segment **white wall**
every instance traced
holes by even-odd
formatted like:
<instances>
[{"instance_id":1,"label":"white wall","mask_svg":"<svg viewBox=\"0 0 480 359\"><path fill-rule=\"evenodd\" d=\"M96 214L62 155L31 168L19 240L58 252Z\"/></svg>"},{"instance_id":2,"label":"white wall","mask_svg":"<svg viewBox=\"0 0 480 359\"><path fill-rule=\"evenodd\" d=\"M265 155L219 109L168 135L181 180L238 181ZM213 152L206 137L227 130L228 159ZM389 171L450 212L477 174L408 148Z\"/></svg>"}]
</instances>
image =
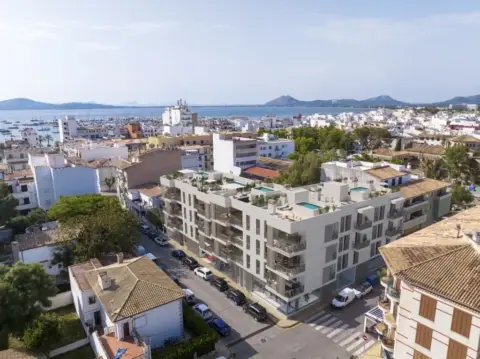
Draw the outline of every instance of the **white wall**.
<instances>
[{"instance_id":1,"label":"white wall","mask_svg":"<svg viewBox=\"0 0 480 359\"><path fill-rule=\"evenodd\" d=\"M71 290L66 292L64 292L60 293L53 297L48 298L52 302L51 306L43 308L43 310L48 311L54 310L59 308L64 307L73 303L73 298Z\"/></svg>"},{"instance_id":2,"label":"white wall","mask_svg":"<svg viewBox=\"0 0 480 359\"><path fill-rule=\"evenodd\" d=\"M60 269L58 265L52 266L50 262L53 258L53 253L56 246L41 246L43 247L33 248L28 250L22 251L19 254L20 260L25 263L39 263L43 265L47 273L51 275L55 275L55 276L60 274Z\"/></svg>"},{"instance_id":3,"label":"white wall","mask_svg":"<svg viewBox=\"0 0 480 359\"><path fill-rule=\"evenodd\" d=\"M213 148L214 170L217 171L227 173L229 173L234 169L235 163L234 145L233 141L227 140L221 140L218 134L213 134Z\"/></svg>"},{"instance_id":4,"label":"white wall","mask_svg":"<svg viewBox=\"0 0 480 359\"><path fill-rule=\"evenodd\" d=\"M116 167L102 167L95 170L97 171L98 183L98 187L100 192L106 192L109 190L107 185L105 183L105 179L109 177L113 177L116 178L117 170L116 172ZM116 182L112 188L112 192L115 191L116 186Z\"/></svg>"},{"instance_id":5,"label":"white wall","mask_svg":"<svg viewBox=\"0 0 480 359\"><path fill-rule=\"evenodd\" d=\"M124 159L128 159L128 150L127 146L122 146L112 147L105 147L83 148L79 149L80 157L87 161L91 161L106 158L115 158L119 157Z\"/></svg>"},{"instance_id":6,"label":"white wall","mask_svg":"<svg viewBox=\"0 0 480 359\"><path fill-rule=\"evenodd\" d=\"M98 336L97 332L96 331L89 337L90 343L95 354L96 358L108 358L110 357L103 346L101 341Z\"/></svg>"},{"instance_id":7,"label":"white wall","mask_svg":"<svg viewBox=\"0 0 480 359\"><path fill-rule=\"evenodd\" d=\"M85 337L85 338L56 349L50 352L50 357L54 357L71 351L81 347L85 346L90 343L89 338Z\"/></svg>"}]
</instances>

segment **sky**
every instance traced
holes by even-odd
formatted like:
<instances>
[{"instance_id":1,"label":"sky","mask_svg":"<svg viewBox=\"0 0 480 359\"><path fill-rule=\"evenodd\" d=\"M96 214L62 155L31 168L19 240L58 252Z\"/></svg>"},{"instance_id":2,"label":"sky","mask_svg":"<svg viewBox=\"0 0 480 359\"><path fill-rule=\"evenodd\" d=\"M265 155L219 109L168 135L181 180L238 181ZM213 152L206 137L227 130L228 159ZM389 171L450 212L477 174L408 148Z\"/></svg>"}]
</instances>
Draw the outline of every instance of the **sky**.
<instances>
[{"instance_id":1,"label":"sky","mask_svg":"<svg viewBox=\"0 0 480 359\"><path fill-rule=\"evenodd\" d=\"M408 0L396 1L374 0L245 0L239 1L201 0L81 0L0 0L0 100L21 97L49 102L92 101L111 104L171 104L181 97L192 104L260 104L282 95L289 95L302 100L350 98L362 99L387 94L402 101L420 102L445 100L454 96L480 94L480 0Z\"/></svg>"}]
</instances>

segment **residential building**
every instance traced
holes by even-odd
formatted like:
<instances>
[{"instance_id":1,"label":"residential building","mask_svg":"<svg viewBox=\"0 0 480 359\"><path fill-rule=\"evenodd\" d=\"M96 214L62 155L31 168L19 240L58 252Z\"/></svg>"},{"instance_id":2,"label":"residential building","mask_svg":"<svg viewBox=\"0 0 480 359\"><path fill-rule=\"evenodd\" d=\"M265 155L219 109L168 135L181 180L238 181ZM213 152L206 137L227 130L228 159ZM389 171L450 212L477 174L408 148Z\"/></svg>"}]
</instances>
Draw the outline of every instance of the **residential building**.
<instances>
[{"instance_id":1,"label":"residential building","mask_svg":"<svg viewBox=\"0 0 480 359\"><path fill-rule=\"evenodd\" d=\"M172 146L176 146L203 145L213 145L212 133L207 134L186 134L179 136L157 136L148 138L148 148L158 148Z\"/></svg>"},{"instance_id":2,"label":"residential building","mask_svg":"<svg viewBox=\"0 0 480 359\"><path fill-rule=\"evenodd\" d=\"M287 156L295 151L295 141L288 139L278 139L274 136L270 134L265 133L262 138L258 140L258 154L259 156L275 158L280 159L287 158Z\"/></svg>"},{"instance_id":3,"label":"residential building","mask_svg":"<svg viewBox=\"0 0 480 359\"><path fill-rule=\"evenodd\" d=\"M137 139L143 137L142 128L141 124L139 123L128 123L130 124L126 125L127 133L129 138L133 139Z\"/></svg>"},{"instance_id":4,"label":"residential building","mask_svg":"<svg viewBox=\"0 0 480 359\"><path fill-rule=\"evenodd\" d=\"M163 132L163 128L164 127L160 126L151 125L143 123L141 125L141 131L143 136L148 138L149 137L158 136L162 134Z\"/></svg>"},{"instance_id":5,"label":"residential building","mask_svg":"<svg viewBox=\"0 0 480 359\"><path fill-rule=\"evenodd\" d=\"M31 263L39 263L43 265L46 272L50 275L59 277L60 273L60 269L58 265L52 265L51 262L53 260L55 248L64 240L64 238L59 228L57 228L56 222L49 222L31 229L27 233L15 235L14 239L12 242L12 250L14 262ZM62 282L61 278L57 278L57 282Z\"/></svg>"},{"instance_id":6,"label":"residential building","mask_svg":"<svg viewBox=\"0 0 480 359\"><path fill-rule=\"evenodd\" d=\"M28 169L28 153L31 148L25 144L20 145L14 145L9 148L5 148L3 151L3 161L7 166L7 171L10 172L21 170Z\"/></svg>"},{"instance_id":7,"label":"residential building","mask_svg":"<svg viewBox=\"0 0 480 359\"><path fill-rule=\"evenodd\" d=\"M150 350L161 347L168 338L184 338L182 302L184 291L150 259L143 257L124 259L123 254L118 254L115 263L103 263L97 259L68 267L74 305L81 322L91 334L90 341L97 357L113 359L117 352L118 348L126 348L130 358L150 358Z\"/></svg>"},{"instance_id":8,"label":"residential building","mask_svg":"<svg viewBox=\"0 0 480 359\"><path fill-rule=\"evenodd\" d=\"M258 153L257 144L257 140L253 133L215 133L213 136L213 149L214 167L215 171L228 173L232 172L238 174L244 169L255 165L257 160Z\"/></svg>"},{"instance_id":9,"label":"residential building","mask_svg":"<svg viewBox=\"0 0 480 359\"><path fill-rule=\"evenodd\" d=\"M123 142L118 141L116 142L106 141L96 142L81 140L82 141L67 142L63 144L62 151L69 157L77 157L87 161L92 161L106 158L109 159L118 159L116 158L128 159L128 146Z\"/></svg>"},{"instance_id":10,"label":"residential building","mask_svg":"<svg viewBox=\"0 0 480 359\"><path fill-rule=\"evenodd\" d=\"M376 325L384 350L396 359L416 358L421 359L457 359L478 358L480 354L480 299L478 290L480 283L478 272L480 265L480 234L479 229L480 207L473 207L446 219L380 248L381 253L387 265L388 275L380 280L386 291L379 302L379 308L383 313L383 322Z\"/></svg>"},{"instance_id":11,"label":"residential building","mask_svg":"<svg viewBox=\"0 0 480 359\"><path fill-rule=\"evenodd\" d=\"M213 161L212 146L204 145L193 145L189 146L184 146L180 148L182 151L182 156L181 160L182 164L182 169L198 169L209 170L213 168Z\"/></svg>"},{"instance_id":12,"label":"residential building","mask_svg":"<svg viewBox=\"0 0 480 359\"><path fill-rule=\"evenodd\" d=\"M288 315L318 300L328 298L339 289L363 278L383 264L378 248L398 238L401 233L400 224L403 213L403 200L400 193L368 183L348 181L342 183L331 181L322 184L296 188L274 184L259 183L230 173L182 170L176 174L159 178L164 189L165 213L165 223L169 237L184 245L190 250L212 262L228 276L251 292L255 298ZM400 219L391 214L401 213Z\"/></svg>"},{"instance_id":13,"label":"residential building","mask_svg":"<svg viewBox=\"0 0 480 359\"><path fill-rule=\"evenodd\" d=\"M65 118L58 120L59 138L62 143L69 139L81 138L92 139L100 139L108 135L108 130L106 127L98 126L86 126L79 124L74 116L65 116Z\"/></svg>"},{"instance_id":14,"label":"residential building","mask_svg":"<svg viewBox=\"0 0 480 359\"><path fill-rule=\"evenodd\" d=\"M246 169L242 172L242 176L252 179L257 180L263 181L268 180L272 180L279 177L281 173L275 170L261 167L257 166L253 166Z\"/></svg>"},{"instance_id":15,"label":"residential building","mask_svg":"<svg viewBox=\"0 0 480 359\"><path fill-rule=\"evenodd\" d=\"M18 200L18 204L16 208L20 215L26 215L32 209L38 207L37 195L34 178L31 168L22 170L14 171L10 173L4 174L3 179L5 181L9 188L10 193Z\"/></svg>"},{"instance_id":16,"label":"residential building","mask_svg":"<svg viewBox=\"0 0 480 359\"><path fill-rule=\"evenodd\" d=\"M35 187L37 195L38 207L47 210L56 203L61 196L67 196L84 194L99 193L101 190L99 183L99 175L97 168L93 168L89 166L76 166L66 161L63 155L59 154L55 154L35 155L29 154L29 165L32 170L35 182Z\"/></svg>"},{"instance_id":17,"label":"residential building","mask_svg":"<svg viewBox=\"0 0 480 359\"><path fill-rule=\"evenodd\" d=\"M157 184L154 183L150 184L146 184L137 188L128 190L127 199L125 199L125 206L138 216L144 216L149 209L157 208L161 208L163 206L163 202L160 197L162 193L161 188Z\"/></svg>"},{"instance_id":18,"label":"residential building","mask_svg":"<svg viewBox=\"0 0 480 359\"><path fill-rule=\"evenodd\" d=\"M162 116L163 125L174 126L181 126L186 127L190 126L191 127L197 125L198 117L197 113L191 112L186 101L179 100L176 106L171 106L166 108Z\"/></svg>"},{"instance_id":19,"label":"residential building","mask_svg":"<svg viewBox=\"0 0 480 359\"><path fill-rule=\"evenodd\" d=\"M471 135L461 135L449 139L447 143L446 142L447 147L458 145L462 145L466 146L469 151L473 152L480 149L480 139Z\"/></svg>"},{"instance_id":20,"label":"residential building","mask_svg":"<svg viewBox=\"0 0 480 359\"><path fill-rule=\"evenodd\" d=\"M417 176L412 176L405 166L392 164L385 162L379 162L375 163L359 161L336 161L323 164L321 170L321 181L335 180L341 182L346 180L357 181L362 181L368 183L372 183L380 187L392 189L400 192L405 201L403 215L397 214L398 220L403 216L402 228L403 232L407 234L429 225L435 221L440 219L450 212L451 202L451 184L449 183L428 178L421 178Z\"/></svg>"},{"instance_id":21,"label":"residential building","mask_svg":"<svg viewBox=\"0 0 480 359\"><path fill-rule=\"evenodd\" d=\"M28 128L25 128L21 130L21 134L22 140L29 144L31 146L37 146L39 143L38 139L38 135L34 128L30 128L32 127Z\"/></svg>"}]
</instances>

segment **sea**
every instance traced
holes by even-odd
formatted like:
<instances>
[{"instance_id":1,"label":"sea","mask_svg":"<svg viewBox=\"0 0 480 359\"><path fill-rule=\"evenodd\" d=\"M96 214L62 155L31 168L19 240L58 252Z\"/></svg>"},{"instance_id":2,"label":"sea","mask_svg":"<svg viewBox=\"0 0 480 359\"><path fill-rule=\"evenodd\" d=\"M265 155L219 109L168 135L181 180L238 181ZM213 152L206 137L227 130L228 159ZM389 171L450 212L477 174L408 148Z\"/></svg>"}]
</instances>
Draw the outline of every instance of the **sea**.
<instances>
[{"instance_id":1,"label":"sea","mask_svg":"<svg viewBox=\"0 0 480 359\"><path fill-rule=\"evenodd\" d=\"M11 129L11 134L5 135L0 134L0 142L12 138L19 139L21 130L27 123L31 123L32 119L36 119L42 122L51 122L68 115L72 115L81 120L99 120L111 118L133 117L144 118L160 117L164 111L165 107L130 107L126 108L100 109L64 110L30 110L0 111L0 128L7 129L18 125L19 129ZM210 118L223 118L246 117L257 119L267 115L280 117L281 118L301 115L322 114L336 114L344 112L352 112L356 113L369 111L371 109L332 107L279 107L257 106L191 106L191 110L198 113L199 117ZM41 126L49 129L45 131L38 131L39 127L36 128L38 134L44 136L50 134L54 139L54 141L58 140L57 126ZM1 121L7 121L13 124L6 124Z\"/></svg>"}]
</instances>

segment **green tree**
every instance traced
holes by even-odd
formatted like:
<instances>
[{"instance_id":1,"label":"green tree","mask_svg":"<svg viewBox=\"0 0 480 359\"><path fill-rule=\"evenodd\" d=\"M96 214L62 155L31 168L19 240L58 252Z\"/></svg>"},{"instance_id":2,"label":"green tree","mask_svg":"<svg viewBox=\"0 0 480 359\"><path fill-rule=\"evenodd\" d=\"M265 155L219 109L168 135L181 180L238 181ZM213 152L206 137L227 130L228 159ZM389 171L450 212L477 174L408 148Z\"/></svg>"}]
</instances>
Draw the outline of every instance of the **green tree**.
<instances>
[{"instance_id":1,"label":"green tree","mask_svg":"<svg viewBox=\"0 0 480 359\"><path fill-rule=\"evenodd\" d=\"M465 208L466 206L474 201L474 198L471 192L462 185L460 184L455 184L452 188L452 205L457 206L461 208Z\"/></svg>"},{"instance_id":2,"label":"green tree","mask_svg":"<svg viewBox=\"0 0 480 359\"><path fill-rule=\"evenodd\" d=\"M387 129L367 126L363 126L355 129L353 132L354 137L358 140L362 148L362 150L371 151L381 146L383 142L388 142L391 140L391 136Z\"/></svg>"},{"instance_id":3,"label":"green tree","mask_svg":"<svg viewBox=\"0 0 480 359\"><path fill-rule=\"evenodd\" d=\"M280 173L282 174L275 181L276 183L287 184L294 186L299 186L316 183L320 182L320 169L322 162L322 158L315 153L311 152L306 154L302 154L296 159L292 165ZM328 157L325 155L323 161Z\"/></svg>"},{"instance_id":4,"label":"green tree","mask_svg":"<svg viewBox=\"0 0 480 359\"><path fill-rule=\"evenodd\" d=\"M41 135L39 135L38 138L38 142L41 148L43 142L45 141L45 137Z\"/></svg>"},{"instance_id":5,"label":"green tree","mask_svg":"<svg viewBox=\"0 0 480 359\"><path fill-rule=\"evenodd\" d=\"M116 182L116 178L113 176L109 177L106 177L105 180L105 184L108 188L110 193L112 189Z\"/></svg>"},{"instance_id":6,"label":"green tree","mask_svg":"<svg viewBox=\"0 0 480 359\"><path fill-rule=\"evenodd\" d=\"M10 268L0 265L0 333L4 336L0 339L1 349L6 349L5 344L6 342L8 347L8 334L22 336L26 325L31 322L37 317L40 312L40 305L48 307L51 303L49 299L57 293L57 289L54 278L46 273L44 267L40 264L26 264L19 262Z\"/></svg>"},{"instance_id":7,"label":"green tree","mask_svg":"<svg viewBox=\"0 0 480 359\"><path fill-rule=\"evenodd\" d=\"M62 223L64 223L78 217L90 215L105 209L108 208L116 210L121 209L120 203L119 203L117 198L109 196L105 196L98 194L88 194L90 195L69 196L61 197L54 206L51 207L48 214L51 219L57 220Z\"/></svg>"},{"instance_id":8,"label":"green tree","mask_svg":"<svg viewBox=\"0 0 480 359\"><path fill-rule=\"evenodd\" d=\"M4 225L7 221L16 216L17 212L16 207L18 204L18 200L14 198L10 192L9 187L4 181L0 181L0 226Z\"/></svg>"},{"instance_id":9,"label":"green tree","mask_svg":"<svg viewBox=\"0 0 480 359\"><path fill-rule=\"evenodd\" d=\"M469 156L467 147L463 145L456 145L445 149L443 157L444 165L447 172L450 180L461 183L463 178L465 180L469 173L470 158Z\"/></svg>"},{"instance_id":10,"label":"green tree","mask_svg":"<svg viewBox=\"0 0 480 359\"><path fill-rule=\"evenodd\" d=\"M160 209L156 208L152 208L154 209L149 209L146 214L148 221L158 228L163 229L164 217L163 213Z\"/></svg>"},{"instance_id":11,"label":"green tree","mask_svg":"<svg viewBox=\"0 0 480 359\"><path fill-rule=\"evenodd\" d=\"M50 142L53 141L53 137L49 134L47 134L44 138L46 142L47 140L47 146L50 147Z\"/></svg>"},{"instance_id":12,"label":"green tree","mask_svg":"<svg viewBox=\"0 0 480 359\"><path fill-rule=\"evenodd\" d=\"M42 223L49 221L48 214L43 209L37 208L30 211L27 215L23 216L17 216L9 220L6 225L7 227L12 229L15 234L20 234L25 233L26 228L30 226Z\"/></svg>"},{"instance_id":13,"label":"green tree","mask_svg":"<svg viewBox=\"0 0 480 359\"><path fill-rule=\"evenodd\" d=\"M27 349L39 354L43 354L47 359L50 358L50 352L58 346L59 338L61 338L63 334L61 327L61 320L55 313L43 313L25 328L25 332L23 336L23 340Z\"/></svg>"}]
</instances>

